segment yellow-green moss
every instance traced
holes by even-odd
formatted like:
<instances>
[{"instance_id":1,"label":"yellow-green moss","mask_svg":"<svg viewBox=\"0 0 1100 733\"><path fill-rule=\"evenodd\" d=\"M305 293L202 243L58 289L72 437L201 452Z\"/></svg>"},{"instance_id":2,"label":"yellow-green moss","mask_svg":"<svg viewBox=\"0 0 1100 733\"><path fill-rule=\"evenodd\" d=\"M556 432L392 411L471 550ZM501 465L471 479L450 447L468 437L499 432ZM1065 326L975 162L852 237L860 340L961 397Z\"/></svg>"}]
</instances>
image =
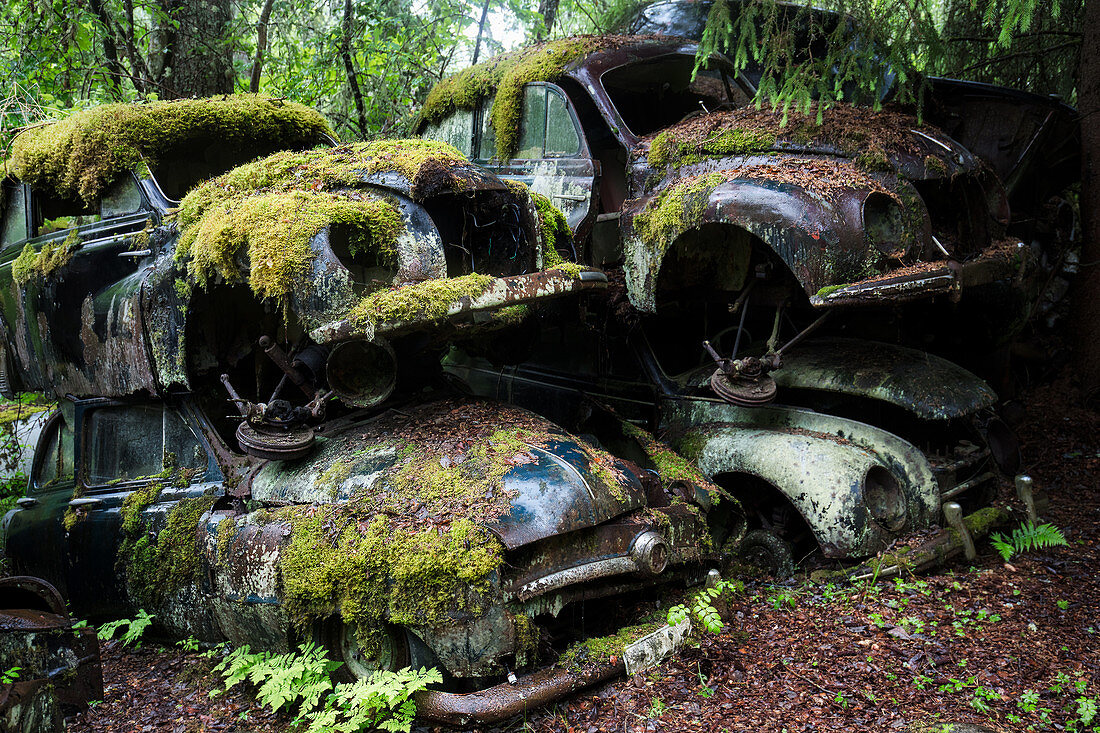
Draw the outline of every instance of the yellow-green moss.
<instances>
[{"instance_id":1,"label":"yellow-green moss","mask_svg":"<svg viewBox=\"0 0 1100 733\"><path fill-rule=\"evenodd\" d=\"M573 236L564 213L554 205L548 197L531 190L522 182L509 179L505 179L505 183L516 193L530 197L535 207L539 222L540 231L542 238L543 265L544 269L550 269L564 262L557 250L557 244L568 244Z\"/></svg>"},{"instance_id":2,"label":"yellow-green moss","mask_svg":"<svg viewBox=\"0 0 1100 733\"><path fill-rule=\"evenodd\" d=\"M669 166L675 167L700 160L705 156L745 155L750 153L768 150L776 144L777 136L774 131L733 128L718 130L700 142L683 140L677 137L675 130L667 130L657 135L651 142L648 155L648 163L659 170Z\"/></svg>"},{"instance_id":3,"label":"yellow-green moss","mask_svg":"<svg viewBox=\"0 0 1100 733\"><path fill-rule=\"evenodd\" d=\"M62 242L45 241L37 252L29 242L12 264L13 279L22 286L35 277L48 278L71 261L72 255L82 244L79 234L76 229L72 229Z\"/></svg>"},{"instance_id":4,"label":"yellow-green moss","mask_svg":"<svg viewBox=\"0 0 1100 733\"><path fill-rule=\"evenodd\" d=\"M0 399L0 426L7 426L15 422L23 420L34 414L50 410L56 407L55 403L47 401L44 396L27 393L21 396L25 399L15 400Z\"/></svg>"},{"instance_id":5,"label":"yellow-green moss","mask_svg":"<svg viewBox=\"0 0 1100 733\"><path fill-rule=\"evenodd\" d=\"M839 284L835 285L830 285L822 287L817 291L816 296L823 298L846 287L849 284Z\"/></svg>"},{"instance_id":6,"label":"yellow-green moss","mask_svg":"<svg viewBox=\"0 0 1100 733\"><path fill-rule=\"evenodd\" d=\"M647 245L658 248L659 253L665 253L678 235L701 222L707 206L710 193L728 178L722 171L684 178L665 189L638 214L634 217L633 224L635 231Z\"/></svg>"},{"instance_id":7,"label":"yellow-green moss","mask_svg":"<svg viewBox=\"0 0 1100 733\"><path fill-rule=\"evenodd\" d=\"M316 488L327 491L331 497L335 498L342 484L350 477L352 470L352 464L348 462L337 460L318 476L315 482Z\"/></svg>"},{"instance_id":8,"label":"yellow-green moss","mask_svg":"<svg viewBox=\"0 0 1100 733\"><path fill-rule=\"evenodd\" d=\"M577 642L566 648L559 658L559 664L579 672L588 665L601 665L609 663L612 657L616 657L621 661L624 647L661 628L664 624L658 621L654 621L622 628L612 635L592 638Z\"/></svg>"},{"instance_id":9,"label":"yellow-green moss","mask_svg":"<svg viewBox=\"0 0 1100 733\"><path fill-rule=\"evenodd\" d=\"M279 153L237 168L196 188L182 200L178 218L181 234L176 253L177 260L187 263L192 278L203 286L215 275L234 282L246 279L259 296L286 298L300 281L309 276L314 255L309 241L327 226L345 225L352 253L371 255L378 266L397 266L397 238L405 231L404 221L395 202L362 189L363 176L393 170L408 179L414 198L421 188L461 191L466 186L464 178L453 173L455 168L468 162L453 146L428 140L368 142L315 151ZM247 274L240 269L247 262Z\"/></svg>"},{"instance_id":10,"label":"yellow-green moss","mask_svg":"<svg viewBox=\"0 0 1100 733\"><path fill-rule=\"evenodd\" d=\"M474 298L483 294L495 279L491 276L472 273L464 276L429 280L399 288L379 291L368 295L352 308L348 316L350 321L359 326L391 321L422 319L431 320L443 318L455 302L464 297Z\"/></svg>"},{"instance_id":11,"label":"yellow-green moss","mask_svg":"<svg viewBox=\"0 0 1100 733\"><path fill-rule=\"evenodd\" d=\"M485 610L478 599L489 590L489 578L502 562L502 547L498 539L467 520L458 520L441 530L433 526L416 532L392 525L388 516L357 517L349 507L335 507L321 512L299 507L275 511L277 517L291 522L292 540L282 553L281 564L286 610L300 627L331 616L335 609L346 623L355 627L368 653L385 623L409 626L444 624L450 612L480 613Z\"/></svg>"},{"instance_id":12,"label":"yellow-green moss","mask_svg":"<svg viewBox=\"0 0 1100 733\"><path fill-rule=\"evenodd\" d=\"M495 95L489 120L496 139L496 155L502 159L510 159L516 153L520 126L524 84L537 81L553 81L561 77L570 64L589 54L621 45L625 39L614 36L578 36L534 45L498 56L439 81L428 95L421 112L421 120L430 123L437 123L458 109L474 110L482 100Z\"/></svg>"},{"instance_id":13,"label":"yellow-green moss","mask_svg":"<svg viewBox=\"0 0 1100 733\"><path fill-rule=\"evenodd\" d=\"M652 463L665 487L670 486L673 482L682 481L691 483L706 490L711 496L712 501L716 506L722 497L730 497L727 493L703 475L696 465L671 449L668 445L659 441L650 433L626 421L620 421L626 434L636 440Z\"/></svg>"},{"instance_id":14,"label":"yellow-green moss","mask_svg":"<svg viewBox=\"0 0 1100 733\"><path fill-rule=\"evenodd\" d=\"M113 103L78 112L62 120L20 134L13 143L7 171L32 185L93 204L120 174L145 163L155 168L161 158L191 145L228 144L245 149L267 150L283 147L299 147L317 144L331 131L323 117L313 109L261 95L238 95L208 99L182 100L134 105Z\"/></svg>"}]
</instances>

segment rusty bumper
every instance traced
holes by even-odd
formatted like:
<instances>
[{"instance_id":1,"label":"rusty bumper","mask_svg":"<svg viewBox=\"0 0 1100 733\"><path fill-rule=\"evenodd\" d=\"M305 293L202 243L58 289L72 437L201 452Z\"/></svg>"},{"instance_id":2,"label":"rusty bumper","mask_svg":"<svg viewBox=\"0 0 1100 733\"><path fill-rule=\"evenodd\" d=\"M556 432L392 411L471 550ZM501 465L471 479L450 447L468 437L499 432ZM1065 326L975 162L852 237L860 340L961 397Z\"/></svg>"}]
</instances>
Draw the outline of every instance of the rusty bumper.
<instances>
[{"instance_id":1,"label":"rusty bumper","mask_svg":"<svg viewBox=\"0 0 1100 733\"><path fill-rule=\"evenodd\" d=\"M1029 269L1031 254L1021 241L1017 246L1000 246L986 251L974 259L966 262L947 261L919 266L913 271L897 275L882 275L853 283L809 297L812 306L821 307L868 305L885 302L906 302L959 291L1018 276Z\"/></svg>"},{"instance_id":2,"label":"rusty bumper","mask_svg":"<svg viewBox=\"0 0 1100 733\"><path fill-rule=\"evenodd\" d=\"M605 681L621 674L626 670L622 661L610 663L583 671L574 671L563 668L548 668L519 678L514 684L506 682L480 691L466 694L449 693L429 690L418 694L416 698L418 716L426 720L459 726L496 723L545 705L592 685Z\"/></svg>"}]
</instances>

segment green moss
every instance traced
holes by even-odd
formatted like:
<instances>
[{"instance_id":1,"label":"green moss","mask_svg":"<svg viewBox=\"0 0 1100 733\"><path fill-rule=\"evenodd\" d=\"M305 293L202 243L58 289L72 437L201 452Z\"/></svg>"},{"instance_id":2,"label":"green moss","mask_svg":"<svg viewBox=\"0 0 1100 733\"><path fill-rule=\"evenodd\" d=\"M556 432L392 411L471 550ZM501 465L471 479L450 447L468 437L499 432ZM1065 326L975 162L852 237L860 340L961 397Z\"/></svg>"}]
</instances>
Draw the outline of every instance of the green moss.
<instances>
[{"instance_id":1,"label":"green moss","mask_svg":"<svg viewBox=\"0 0 1100 733\"><path fill-rule=\"evenodd\" d=\"M930 175L937 176L945 176L947 173L947 167L942 159L934 155L929 155L925 157L924 162L926 170Z\"/></svg>"},{"instance_id":2,"label":"green moss","mask_svg":"<svg viewBox=\"0 0 1100 733\"><path fill-rule=\"evenodd\" d=\"M676 168L701 161L708 156L718 156L741 155L768 150L776 144L777 134L770 130L756 130L733 128L718 130L700 140L686 140L677 136L676 130L667 130L657 135L650 144L648 159L650 165L659 169L670 167Z\"/></svg>"},{"instance_id":3,"label":"green moss","mask_svg":"<svg viewBox=\"0 0 1100 733\"><path fill-rule=\"evenodd\" d=\"M56 404L46 400L44 396L26 392L19 400L9 400L0 398L0 426L7 426L13 423L24 420L34 414L51 410L55 408Z\"/></svg>"},{"instance_id":4,"label":"green moss","mask_svg":"<svg viewBox=\"0 0 1100 733\"><path fill-rule=\"evenodd\" d=\"M190 276L203 287L215 275L232 282L247 279L255 293L263 297L285 298L310 274L314 255L309 241L327 226L340 225L346 227L350 252L371 257L378 266L397 267L397 239L405 230L404 221L395 202L362 189L364 176L393 170L408 179L415 199L419 189L462 191L466 184L453 170L468 161L453 147L432 141L377 141L302 153L284 152L239 167L193 190L183 199L178 216L181 234L175 258L187 262ZM248 262L248 273L241 272L241 262Z\"/></svg>"},{"instance_id":5,"label":"green moss","mask_svg":"<svg viewBox=\"0 0 1100 733\"><path fill-rule=\"evenodd\" d=\"M201 148L215 143L243 150L265 151L279 148L308 146L321 142L331 131L322 115L306 107L260 95L239 95L207 99L183 100L135 105L119 104L104 105L76 113L60 121L27 131L15 138L6 170L36 187L53 190L66 197L79 198L92 205L119 175L144 163L155 168L160 160L193 147L201 157Z\"/></svg>"},{"instance_id":6,"label":"green moss","mask_svg":"<svg viewBox=\"0 0 1100 733\"><path fill-rule=\"evenodd\" d=\"M542 236L543 269L550 269L564 262L557 250L559 244L566 245L572 240L572 233L564 213L554 205L548 197L531 190L522 182L506 179L505 183L514 191L520 194L529 196L534 204L539 221L540 232Z\"/></svg>"},{"instance_id":7,"label":"green moss","mask_svg":"<svg viewBox=\"0 0 1100 733\"><path fill-rule=\"evenodd\" d=\"M72 255L82 244L79 234L76 229L72 229L62 242L45 241L37 252L29 242L12 264L13 279L22 286L35 277L48 278L71 261Z\"/></svg>"},{"instance_id":8,"label":"green moss","mask_svg":"<svg viewBox=\"0 0 1100 733\"><path fill-rule=\"evenodd\" d=\"M624 647L661 628L664 624L658 621L654 621L622 628L614 634L602 637L597 637L577 642L566 648L559 658L559 664L578 671L589 665L603 665L609 663L613 657L621 658Z\"/></svg>"},{"instance_id":9,"label":"green moss","mask_svg":"<svg viewBox=\"0 0 1100 733\"><path fill-rule=\"evenodd\" d=\"M228 557L229 545L236 534L237 528L237 523L234 518L226 517L219 522L216 538L216 558L219 563L224 563Z\"/></svg>"},{"instance_id":10,"label":"green moss","mask_svg":"<svg viewBox=\"0 0 1100 733\"><path fill-rule=\"evenodd\" d=\"M176 278L173 283L174 288L178 298L183 301L189 301L192 294L192 286L190 282L181 278Z\"/></svg>"},{"instance_id":11,"label":"green moss","mask_svg":"<svg viewBox=\"0 0 1100 733\"><path fill-rule=\"evenodd\" d=\"M444 318L453 304L463 297L475 298L483 294L495 279L491 276L472 273L464 276L429 280L398 288L379 291L368 295L352 308L348 316L350 321L360 327L383 322L420 319L432 320Z\"/></svg>"},{"instance_id":12,"label":"green moss","mask_svg":"<svg viewBox=\"0 0 1100 733\"><path fill-rule=\"evenodd\" d=\"M395 526L387 516L363 517L355 514L351 507L334 507L327 511L312 511L307 508L276 510L277 517L291 521L292 540L282 553L281 564L286 610L300 626L331 616L335 609L346 623L355 627L369 654L385 623L412 626L444 624L451 612L481 613L485 610L480 601L481 594L489 591L489 579L503 559L500 541L468 520L458 520L442 531L433 526L418 532Z\"/></svg>"},{"instance_id":13,"label":"green moss","mask_svg":"<svg viewBox=\"0 0 1100 733\"><path fill-rule=\"evenodd\" d=\"M624 39L614 36L578 36L535 45L497 56L485 62L468 68L437 83L428 95L421 112L421 121L436 124L457 109L474 110L484 98L494 97L490 119L496 142L496 154L501 159L510 159L517 150L521 118L523 85L536 81L553 81L561 77L570 64L587 55L622 44Z\"/></svg>"},{"instance_id":14,"label":"green moss","mask_svg":"<svg viewBox=\"0 0 1100 733\"><path fill-rule=\"evenodd\" d=\"M710 193L730 176L722 172L714 172L682 179L665 189L634 218L633 225L636 232L647 245L654 247L663 255L680 233L696 226L701 222L707 206Z\"/></svg>"},{"instance_id":15,"label":"green moss","mask_svg":"<svg viewBox=\"0 0 1100 733\"><path fill-rule=\"evenodd\" d=\"M823 298L848 286L848 282L843 284L829 285L819 289L816 294L817 297Z\"/></svg>"},{"instance_id":16,"label":"green moss","mask_svg":"<svg viewBox=\"0 0 1100 733\"><path fill-rule=\"evenodd\" d=\"M626 421L621 423L627 435L635 439L645 452L666 488L676 481L688 482L705 489L711 495L713 503L717 505L722 497L728 497L727 493L703 475L696 465L674 451L667 445L659 441L649 433Z\"/></svg>"}]
</instances>

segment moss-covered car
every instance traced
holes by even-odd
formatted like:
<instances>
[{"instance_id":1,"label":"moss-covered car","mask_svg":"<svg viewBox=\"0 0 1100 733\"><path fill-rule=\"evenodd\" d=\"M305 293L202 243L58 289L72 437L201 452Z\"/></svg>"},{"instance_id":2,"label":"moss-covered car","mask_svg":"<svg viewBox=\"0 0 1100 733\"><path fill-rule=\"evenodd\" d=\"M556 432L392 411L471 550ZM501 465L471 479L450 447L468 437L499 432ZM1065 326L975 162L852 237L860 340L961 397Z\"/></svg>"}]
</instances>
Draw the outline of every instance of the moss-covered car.
<instances>
[{"instance_id":1,"label":"moss-covered car","mask_svg":"<svg viewBox=\"0 0 1100 733\"><path fill-rule=\"evenodd\" d=\"M323 120L300 138L283 135L313 113L281 102L248 97L102 109L17 138L5 188L0 265L7 388L46 389L62 403L38 439L28 493L3 520L6 553L15 569L53 582L83 617L116 616L144 608L173 633L279 650L309 638L325 643L353 675L379 667L438 666L451 686L420 701L424 715L453 722L501 718L623 669L621 660L554 665L569 641L608 630L641 592L699 580L716 561L705 511L721 493L695 471L660 481L644 448L610 453L606 447L629 441L616 421L607 424L611 437L582 439L525 410L464 398L440 368L440 355L455 342L492 342L526 323L526 305L606 287L606 276L562 258L552 217L523 186L507 185L444 143L390 140L299 151L324 136ZM242 109L272 115L277 132L264 145L291 148L175 189L178 202L166 197L164 179L187 154L227 165L218 131ZM211 124L165 140L154 133L188 108ZM108 138L107 151L138 151L105 167L103 145L84 158L69 156L98 135ZM501 681L536 669L515 684Z\"/></svg>"},{"instance_id":2,"label":"moss-covered car","mask_svg":"<svg viewBox=\"0 0 1100 733\"><path fill-rule=\"evenodd\" d=\"M424 103L420 135L452 144L499 175L521 180L562 209L576 241L577 260L599 266L622 266L630 302L642 312L658 312L660 301L689 298L733 301L755 282L757 300L765 289L799 309L803 324L825 311L860 306L934 301L952 308L959 297L986 310L973 323L1001 340L1026 305L1031 251L1012 230L1004 186L987 164L935 126L903 110L840 106L822 110L823 123L798 113L758 109L749 102L756 89L745 75L735 76L728 61L717 56L693 78L697 46L672 36L588 36L552 41L496 57L439 82ZM911 331L927 332L936 318L910 322Z\"/></svg>"}]
</instances>

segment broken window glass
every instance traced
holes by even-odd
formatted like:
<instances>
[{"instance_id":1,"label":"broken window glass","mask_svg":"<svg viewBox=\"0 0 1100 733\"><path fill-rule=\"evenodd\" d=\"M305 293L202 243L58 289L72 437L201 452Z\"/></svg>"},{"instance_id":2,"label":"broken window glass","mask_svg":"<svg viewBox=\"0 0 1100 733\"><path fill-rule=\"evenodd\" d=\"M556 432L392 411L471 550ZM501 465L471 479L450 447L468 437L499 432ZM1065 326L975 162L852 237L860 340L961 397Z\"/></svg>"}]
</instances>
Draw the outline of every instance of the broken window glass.
<instances>
[{"instance_id":1,"label":"broken window glass","mask_svg":"<svg viewBox=\"0 0 1100 733\"><path fill-rule=\"evenodd\" d=\"M104 219L134 213L142 209L142 198L140 190L133 178L127 175L107 189L101 198L99 215Z\"/></svg>"}]
</instances>

